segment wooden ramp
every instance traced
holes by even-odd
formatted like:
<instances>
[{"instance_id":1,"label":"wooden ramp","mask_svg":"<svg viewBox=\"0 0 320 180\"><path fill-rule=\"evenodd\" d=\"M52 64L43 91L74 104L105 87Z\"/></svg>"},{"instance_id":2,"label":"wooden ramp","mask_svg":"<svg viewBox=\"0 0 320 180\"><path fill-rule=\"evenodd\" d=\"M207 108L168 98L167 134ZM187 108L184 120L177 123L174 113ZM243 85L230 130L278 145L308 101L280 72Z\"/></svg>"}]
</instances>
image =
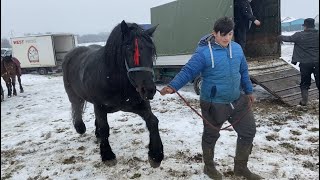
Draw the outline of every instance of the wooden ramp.
<instances>
[{"instance_id":1,"label":"wooden ramp","mask_svg":"<svg viewBox=\"0 0 320 180\"><path fill-rule=\"evenodd\" d=\"M277 58L271 59L248 60L248 64L249 68L249 73L252 81L262 87L270 93L281 100L281 101L290 106L298 105L301 99L300 86L299 88L300 80L300 71L294 68L292 65L281 59ZM309 100L318 99L319 97L319 93L314 80L312 80L311 86L309 90Z\"/></svg>"}]
</instances>

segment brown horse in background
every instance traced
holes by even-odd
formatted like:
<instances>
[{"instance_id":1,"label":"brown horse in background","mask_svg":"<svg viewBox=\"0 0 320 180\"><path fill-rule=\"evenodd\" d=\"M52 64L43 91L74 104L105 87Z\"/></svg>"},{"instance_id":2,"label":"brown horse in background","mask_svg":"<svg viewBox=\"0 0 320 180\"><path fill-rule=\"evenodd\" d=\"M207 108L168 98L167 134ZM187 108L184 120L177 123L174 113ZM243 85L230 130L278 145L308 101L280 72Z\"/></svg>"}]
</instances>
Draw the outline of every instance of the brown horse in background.
<instances>
[{"instance_id":1,"label":"brown horse in background","mask_svg":"<svg viewBox=\"0 0 320 180\"><path fill-rule=\"evenodd\" d=\"M5 82L8 90L8 97L12 97L12 92L15 97L17 94L15 86L16 79L16 75L18 77L18 81L20 86L20 92L22 93L24 92L23 88L21 84L21 77L20 79L21 74L21 70L20 65L16 64L19 63L21 63L15 58L14 58L10 55L9 55L1 58L1 75ZM14 60L18 62L17 63L15 62L14 61Z\"/></svg>"}]
</instances>

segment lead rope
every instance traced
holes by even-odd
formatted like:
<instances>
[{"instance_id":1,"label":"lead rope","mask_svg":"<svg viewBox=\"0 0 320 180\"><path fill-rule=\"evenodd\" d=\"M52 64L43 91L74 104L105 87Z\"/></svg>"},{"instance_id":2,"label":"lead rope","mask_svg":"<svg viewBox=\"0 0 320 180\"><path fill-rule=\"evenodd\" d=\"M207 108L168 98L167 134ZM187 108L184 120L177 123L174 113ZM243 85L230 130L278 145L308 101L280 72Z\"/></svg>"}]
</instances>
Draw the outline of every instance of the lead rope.
<instances>
[{"instance_id":1,"label":"lead rope","mask_svg":"<svg viewBox=\"0 0 320 180\"><path fill-rule=\"evenodd\" d=\"M218 131L223 130L230 130L232 129L227 129L231 126L233 126L237 124L249 111L252 105L252 104L249 99L248 104L248 108L246 112L239 118L231 124L223 128L219 128L213 125L207 120L196 110L191 106L189 102L187 102L187 101L180 93L176 91L177 95L182 99L187 106L191 108L191 110L192 110L199 116L203 119L204 123L205 123L211 127L212 128ZM160 94L160 90L157 89L157 90ZM231 103L232 107L234 106Z\"/></svg>"}]
</instances>

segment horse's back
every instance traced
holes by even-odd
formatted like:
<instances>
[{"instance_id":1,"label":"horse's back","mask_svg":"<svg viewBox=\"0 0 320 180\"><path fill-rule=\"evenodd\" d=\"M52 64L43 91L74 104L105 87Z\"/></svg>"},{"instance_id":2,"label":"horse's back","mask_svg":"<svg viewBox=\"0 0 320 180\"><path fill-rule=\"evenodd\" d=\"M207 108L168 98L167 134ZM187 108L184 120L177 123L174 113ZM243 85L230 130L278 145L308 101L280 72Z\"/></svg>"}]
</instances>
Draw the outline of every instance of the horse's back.
<instances>
[{"instance_id":1,"label":"horse's back","mask_svg":"<svg viewBox=\"0 0 320 180\"><path fill-rule=\"evenodd\" d=\"M92 64L96 61L98 52L101 47L103 46L80 46L75 48L68 52L64 58L64 60L62 66L63 75L63 79L65 86L65 88L73 89L74 92L78 92L79 93L83 91L87 88L83 86L83 82L85 74L85 70L88 65Z\"/></svg>"},{"instance_id":2,"label":"horse's back","mask_svg":"<svg viewBox=\"0 0 320 180\"><path fill-rule=\"evenodd\" d=\"M77 47L68 52L64 58L62 65L62 67L63 71L67 72L69 68L74 69L80 66L80 64L84 62L84 61L88 61L89 58L88 58L91 54L95 53L100 49L96 46L81 46ZM102 47L101 45L100 48Z\"/></svg>"}]
</instances>

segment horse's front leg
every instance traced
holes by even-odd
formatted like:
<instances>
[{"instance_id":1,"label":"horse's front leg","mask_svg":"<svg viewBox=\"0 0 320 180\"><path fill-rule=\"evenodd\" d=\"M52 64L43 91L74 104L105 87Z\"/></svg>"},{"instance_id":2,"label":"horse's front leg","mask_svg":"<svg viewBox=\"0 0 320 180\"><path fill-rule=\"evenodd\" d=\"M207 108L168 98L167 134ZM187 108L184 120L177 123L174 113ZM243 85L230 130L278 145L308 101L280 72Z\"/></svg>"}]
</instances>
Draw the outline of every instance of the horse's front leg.
<instances>
[{"instance_id":1,"label":"horse's front leg","mask_svg":"<svg viewBox=\"0 0 320 180\"><path fill-rule=\"evenodd\" d=\"M13 94L15 97L17 94L17 92L15 86L16 79L14 75L12 78L12 82Z\"/></svg>"},{"instance_id":2,"label":"horse's front leg","mask_svg":"<svg viewBox=\"0 0 320 180\"><path fill-rule=\"evenodd\" d=\"M96 123L95 121L96 127L96 133L98 133L100 137L100 152L103 163L104 162L108 165L112 166L116 164L116 157L114 153L113 153L108 140L110 134L109 131L110 129L107 120L107 107L103 105L99 105L95 104L94 106L94 110L96 118Z\"/></svg>"},{"instance_id":3,"label":"horse's front leg","mask_svg":"<svg viewBox=\"0 0 320 180\"><path fill-rule=\"evenodd\" d=\"M149 143L149 153L148 151L149 162L152 167L155 168L159 167L164 157L163 150L163 145L160 136L158 126L158 122L159 122L156 116L152 113L149 101L143 101L143 102L136 106L132 109L132 112L137 114L141 116L145 121L150 134L149 135L150 142Z\"/></svg>"},{"instance_id":4,"label":"horse's front leg","mask_svg":"<svg viewBox=\"0 0 320 180\"><path fill-rule=\"evenodd\" d=\"M24 91L23 87L22 86L21 80L21 76L17 76L20 88L20 93L23 93Z\"/></svg>"}]
</instances>

